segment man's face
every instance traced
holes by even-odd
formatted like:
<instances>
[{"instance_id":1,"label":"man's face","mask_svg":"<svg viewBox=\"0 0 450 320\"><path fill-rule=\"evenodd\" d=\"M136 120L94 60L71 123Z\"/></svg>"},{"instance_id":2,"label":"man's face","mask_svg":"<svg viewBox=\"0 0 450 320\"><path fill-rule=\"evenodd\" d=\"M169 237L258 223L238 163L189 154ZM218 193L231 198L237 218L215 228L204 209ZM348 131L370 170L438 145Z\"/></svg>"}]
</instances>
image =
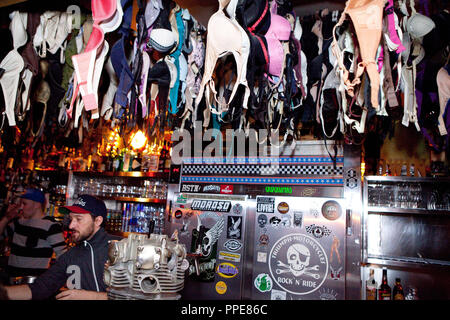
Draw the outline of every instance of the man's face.
<instances>
[{"instance_id":1,"label":"man's face","mask_svg":"<svg viewBox=\"0 0 450 320\"><path fill-rule=\"evenodd\" d=\"M23 218L28 219L32 218L33 215L40 209L41 205L40 203L33 201L29 199L21 199L20 203L20 207L19 209L20 211L21 209Z\"/></svg>"},{"instance_id":2,"label":"man's face","mask_svg":"<svg viewBox=\"0 0 450 320\"><path fill-rule=\"evenodd\" d=\"M84 214L70 213L70 223L69 228L72 232L72 240L75 242L81 242L84 240L89 239L95 233L96 229L95 221L90 214Z\"/></svg>"}]
</instances>

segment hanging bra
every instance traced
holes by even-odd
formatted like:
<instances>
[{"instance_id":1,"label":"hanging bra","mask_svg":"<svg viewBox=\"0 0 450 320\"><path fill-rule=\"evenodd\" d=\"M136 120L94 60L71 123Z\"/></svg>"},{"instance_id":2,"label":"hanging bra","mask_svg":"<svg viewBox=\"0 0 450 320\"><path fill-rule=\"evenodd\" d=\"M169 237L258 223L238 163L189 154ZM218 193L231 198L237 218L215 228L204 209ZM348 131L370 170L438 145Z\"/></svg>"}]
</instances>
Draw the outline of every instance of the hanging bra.
<instances>
[{"instance_id":1,"label":"hanging bra","mask_svg":"<svg viewBox=\"0 0 450 320\"><path fill-rule=\"evenodd\" d=\"M162 1L160 0L150 0L149 2L148 0L145 9L145 14L144 12L146 27L148 28L152 26L158 17L160 13L160 12L163 8Z\"/></svg>"},{"instance_id":2,"label":"hanging bra","mask_svg":"<svg viewBox=\"0 0 450 320\"><path fill-rule=\"evenodd\" d=\"M389 35L390 36L385 38L391 40L396 47L396 53L400 53L405 50L405 47L403 46L401 41L397 33L398 19L394 11L394 7L393 0L387 0L388 2L387 6L385 7L385 11L387 15L388 23L388 27Z\"/></svg>"},{"instance_id":3,"label":"hanging bra","mask_svg":"<svg viewBox=\"0 0 450 320\"><path fill-rule=\"evenodd\" d=\"M440 113L438 119L438 125L439 133L443 136L448 134L449 123L444 121L444 114L446 114L446 118L450 120L450 115L448 110L450 95L450 76L448 70L443 66L438 72L436 80L437 81L439 101L440 109Z\"/></svg>"},{"instance_id":4,"label":"hanging bra","mask_svg":"<svg viewBox=\"0 0 450 320\"><path fill-rule=\"evenodd\" d=\"M180 64L179 59L182 52L184 31L184 26L182 18L182 14L181 10L177 10L175 14L176 18L176 25L178 32L178 37L177 42L178 44L175 52L171 53L170 56L174 58L174 64L177 71L180 69ZM178 111L177 104L178 106L178 97L180 81L178 71L175 78L174 86L170 89L169 108L169 112L172 114L176 114Z\"/></svg>"},{"instance_id":5,"label":"hanging bra","mask_svg":"<svg viewBox=\"0 0 450 320\"><path fill-rule=\"evenodd\" d=\"M116 29L119 25L122 19L123 13L117 0L96 0L92 2L92 15L94 22L90 36L86 47L82 53L72 56L72 61L75 69L74 86L75 88L70 109L69 117L73 109L73 106L79 91L83 100L85 109L88 111L98 109L98 95L97 91L105 57L110 46L104 40L104 36L106 32L110 32Z\"/></svg>"},{"instance_id":6,"label":"hanging bra","mask_svg":"<svg viewBox=\"0 0 450 320\"><path fill-rule=\"evenodd\" d=\"M376 53L380 42L382 30L383 9L385 0L348 0L343 13L340 19L333 29L333 52L337 59L339 64L339 69L342 70L342 80L349 95L352 97L354 96L354 87L362 82L360 79L366 69L369 76L371 89L371 103L375 110L379 108L378 94L379 95L380 80L375 59ZM354 81L349 81L349 73L343 63L343 56L338 47L336 37L336 28L342 25L348 14L353 23L357 35L362 62L358 63Z\"/></svg>"},{"instance_id":7,"label":"hanging bra","mask_svg":"<svg viewBox=\"0 0 450 320\"><path fill-rule=\"evenodd\" d=\"M265 36L267 41L268 51L270 58L269 66L268 71L271 75L281 78L283 71L283 66L285 57L285 53L281 41L288 41L290 37L291 30L291 26L289 22L286 18L282 17L271 11L271 23L269 28Z\"/></svg>"},{"instance_id":8,"label":"hanging bra","mask_svg":"<svg viewBox=\"0 0 450 320\"><path fill-rule=\"evenodd\" d=\"M211 16L208 22L207 34L206 53L204 68L204 72L198 95L195 101L196 109L205 93L207 109L221 117L223 111L227 110L229 103L233 100L239 85L243 85L245 89L242 107L247 109L247 103L250 93L246 77L247 73L247 64L250 51L250 42L246 33L236 20L235 15L237 0L219 0L219 10ZM234 85L230 96L227 103L225 103L217 98L217 92L212 77L217 60L222 57L231 53L235 60L237 69L236 81ZM217 105L217 111L213 108L209 97L211 90ZM209 118L205 116L205 123L209 123ZM226 9L228 16L224 12Z\"/></svg>"},{"instance_id":9,"label":"hanging bra","mask_svg":"<svg viewBox=\"0 0 450 320\"><path fill-rule=\"evenodd\" d=\"M111 61L111 57L110 56L105 65L105 69L109 77L109 85L107 90L103 98L101 111L100 115L104 117L105 120L110 120L113 112L114 97L117 90L118 80Z\"/></svg>"}]
</instances>

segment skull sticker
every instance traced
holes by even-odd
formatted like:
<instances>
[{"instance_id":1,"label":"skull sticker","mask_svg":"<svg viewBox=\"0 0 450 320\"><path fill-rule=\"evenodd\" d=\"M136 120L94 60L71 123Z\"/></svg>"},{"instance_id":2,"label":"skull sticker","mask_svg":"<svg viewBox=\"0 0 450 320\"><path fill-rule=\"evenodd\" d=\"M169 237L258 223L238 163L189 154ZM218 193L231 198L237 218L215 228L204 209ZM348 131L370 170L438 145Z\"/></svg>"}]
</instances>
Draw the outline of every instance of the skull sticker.
<instances>
[{"instance_id":1,"label":"skull sticker","mask_svg":"<svg viewBox=\"0 0 450 320\"><path fill-rule=\"evenodd\" d=\"M260 214L258 217L258 223L259 227L264 228L264 227L267 223L267 216L264 214Z\"/></svg>"},{"instance_id":2,"label":"skull sticker","mask_svg":"<svg viewBox=\"0 0 450 320\"><path fill-rule=\"evenodd\" d=\"M320 244L313 238L303 234L291 234L281 238L272 246L269 256L269 263L270 274L275 283L283 290L295 295L306 295L319 289L326 279L328 272L328 259L325 251Z\"/></svg>"}]
</instances>

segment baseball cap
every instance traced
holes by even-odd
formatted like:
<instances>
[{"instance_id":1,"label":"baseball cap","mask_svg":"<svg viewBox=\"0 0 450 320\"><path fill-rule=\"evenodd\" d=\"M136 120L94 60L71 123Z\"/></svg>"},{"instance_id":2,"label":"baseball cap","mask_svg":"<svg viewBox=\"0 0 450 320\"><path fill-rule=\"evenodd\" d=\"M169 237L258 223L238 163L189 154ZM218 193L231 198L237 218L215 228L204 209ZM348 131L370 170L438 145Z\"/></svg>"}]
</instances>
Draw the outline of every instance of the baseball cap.
<instances>
[{"instance_id":1,"label":"baseball cap","mask_svg":"<svg viewBox=\"0 0 450 320\"><path fill-rule=\"evenodd\" d=\"M80 195L72 206L63 206L59 208L58 212L65 214L69 213L86 214L91 214L96 217L97 216L102 216L105 220L107 215L107 211L105 203L101 200L93 196L89 195Z\"/></svg>"},{"instance_id":2,"label":"baseball cap","mask_svg":"<svg viewBox=\"0 0 450 320\"><path fill-rule=\"evenodd\" d=\"M25 193L20 196L20 198L27 199L37 202L41 203L45 203L45 196L43 192L41 190L33 188L28 188L30 189L26 189Z\"/></svg>"}]
</instances>

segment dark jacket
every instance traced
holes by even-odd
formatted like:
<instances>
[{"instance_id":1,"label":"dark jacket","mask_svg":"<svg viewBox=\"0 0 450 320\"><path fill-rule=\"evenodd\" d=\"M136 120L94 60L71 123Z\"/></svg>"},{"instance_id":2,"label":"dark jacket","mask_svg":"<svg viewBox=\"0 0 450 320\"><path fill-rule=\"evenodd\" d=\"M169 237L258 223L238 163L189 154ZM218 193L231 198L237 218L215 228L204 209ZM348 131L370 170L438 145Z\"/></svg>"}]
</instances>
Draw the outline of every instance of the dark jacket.
<instances>
[{"instance_id":1,"label":"dark jacket","mask_svg":"<svg viewBox=\"0 0 450 320\"><path fill-rule=\"evenodd\" d=\"M92 291L103 292L107 291L103 279L104 265L107 259L108 249L108 241L121 239L118 237L110 235L102 228L97 231L90 241L84 241L71 249L57 259L56 263L34 281L36 282L29 285L32 293L32 300L39 300L46 299L52 296L62 287L66 284L69 289L80 289Z\"/></svg>"}]
</instances>

